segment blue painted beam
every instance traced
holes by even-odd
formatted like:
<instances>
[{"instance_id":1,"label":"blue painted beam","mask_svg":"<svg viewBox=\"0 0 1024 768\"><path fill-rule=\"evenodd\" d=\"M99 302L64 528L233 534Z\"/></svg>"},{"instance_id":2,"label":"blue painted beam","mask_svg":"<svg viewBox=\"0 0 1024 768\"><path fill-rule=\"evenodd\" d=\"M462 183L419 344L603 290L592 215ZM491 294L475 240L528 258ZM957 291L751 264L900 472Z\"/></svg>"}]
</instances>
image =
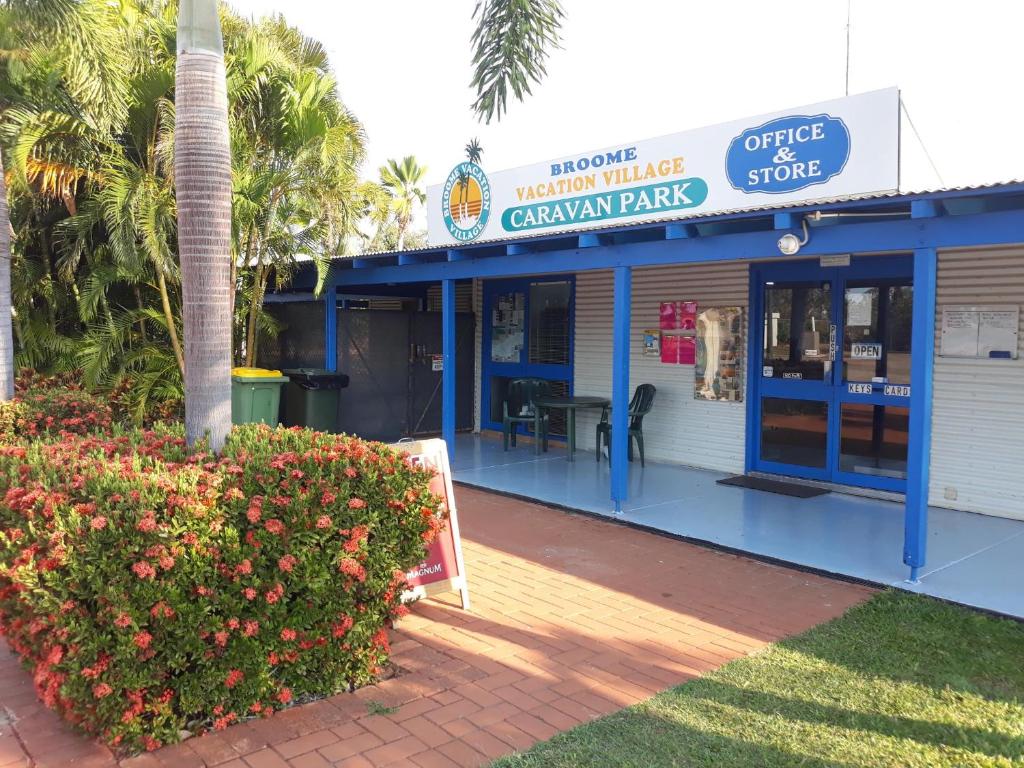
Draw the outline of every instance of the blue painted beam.
<instances>
[{"instance_id":1,"label":"blue painted beam","mask_svg":"<svg viewBox=\"0 0 1024 768\"><path fill-rule=\"evenodd\" d=\"M911 201L911 218L913 219L937 217L943 214L943 208L941 202L933 199L921 199Z\"/></svg>"},{"instance_id":2,"label":"blue painted beam","mask_svg":"<svg viewBox=\"0 0 1024 768\"><path fill-rule=\"evenodd\" d=\"M447 251L447 261L452 262L469 261L473 259L473 252L470 250L461 250L451 249Z\"/></svg>"},{"instance_id":3,"label":"blue painted beam","mask_svg":"<svg viewBox=\"0 0 1024 768\"><path fill-rule=\"evenodd\" d=\"M596 247L607 244L609 241L607 237L603 237L599 234L595 233L585 233L578 236L578 248L589 248Z\"/></svg>"},{"instance_id":4,"label":"blue painted beam","mask_svg":"<svg viewBox=\"0 0 1024 768\"><path fill-rule=\"evenodd\" d=\"M533 252L534 248L526 244L520 243L509 243L506 247L506 255L511 256L517 256Z\"/></svg>"},{"instance_id":5,"label":"blue painted beam","mask_svg":"<svg viewBox=\"0 0 1024 768\"><path fill-rule=\"evenodd\" d=\"M777 230L783 230L796 229L800 228L801 224L802 215L792 212L774 213L774 228Z\"/></svg>"},{"instance_id":6,"label":"blue painted beam","mask_svg":"<svg viewBox=\"0 0 1024 768\"><path fill-rule=\"evenodd\" d=\"M912 349L908 460L908 472L905 501L905 536L903 562L910 567L910 582L917 582L920 570L926 561L932 410L936 302L937 256L935 248L919 248L914 251L914 296L912 314Z\"/></svg>"},{"instance_id":7,"label":"blue painted beam","mask_svg":"<svg viewBox=\"0 0 1024 768\"><path fill-rule=\"evenodd\" d=\"M330 371L337 371L337 293L336 288L332 286L324 291L325 313L325 354L324 368Z\"/></svg>"},{"instance_id":8,"label":"blue painted beam","mask_svg":"<svg viewBox=\"0 0 1024 768\"><path fill-rule=\"evenodd\" d=\"M666 225L665 232L665 239L669 240L684 239L691 239L699 236L699 232L695 224L681 223L673 223Z\"/></svg>"},{"instance_id":9,"label":"blue painted beam","mask_svg":"<svg viewBox=\"0 0 1024 768\"><path fill-rule=\"evenodd\" d=\"M442 383L442 436L446 443L450 462L454 461L456 426L456 319L455 311L456 301L455 280L445 278L442 282L442 354L443 358Z\"/></svg>"},{"instance_id":10,"label":"blue painted beam","mask_svg":"<svg viewBox=\"0 0 1024 768\"><path fill-rule=\"evenodd\" d=\"M611 443L611 496L616 512L622 512L622 505L628 498L628 447L629 443L628 426L629 422L628 407L630 399L629 386L632 269L627 266L617 266L614 271L612 386Z\"/></svg>"},{"instance_id":11,"label":"blue painted beam","mask_svg":"<svg viewBox=\"0 0 1024 768\"><path fill-rule=\"evenodd\" d=\"M405 266L415 264L427 263L428 259L428 253L400 253L398 256L398 266Z\"/></svg>"},{"instance_id":12,"label":"blue painted beam","mask_svg":"<svg viewBox=\"0 0 1024 768\"><path fill-rule=\"evenodd\" d=\"M777 255L777 231L762 231L679 240L614 245L590 249L576 248L514 256L346 271L333 278L343 285L437 281L441 279L456 279L570 272L592 269L609 269L618 266L648 266L682 263L708 263ZM920 219L897 219L845 224L816 229L810 242L800 254L811 258L821 255L882 252L899 250L910 251L920 247L955 247L1012 244L1024 242L1024 210Z\"/></svg>"}]
</instances>

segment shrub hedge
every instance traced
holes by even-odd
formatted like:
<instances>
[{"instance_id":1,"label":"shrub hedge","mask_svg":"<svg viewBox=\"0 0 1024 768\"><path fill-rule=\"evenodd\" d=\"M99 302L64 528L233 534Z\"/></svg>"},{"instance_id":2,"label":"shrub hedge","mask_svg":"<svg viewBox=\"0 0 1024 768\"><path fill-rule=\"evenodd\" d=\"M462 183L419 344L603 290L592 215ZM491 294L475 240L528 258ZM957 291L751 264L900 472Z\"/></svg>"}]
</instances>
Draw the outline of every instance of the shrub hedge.
<instances>
[{"instance_id":1,"label":"shrub hedge","mask_svg":"<svg viewBox=\"0 0 1024 768\"><path fill-rule=\"evenodd\" d=\"M0 630L33 674L39 696L68 720L126 750L151 749L208 727L219 729L246 717L267 715L299 697L328 694L370 682L388 658L387 626L405 609L399 604L405 572L423 558L425 546L444 523L440 499L428 492L429 475L386 446L346 437L252 425L235 429L221 457L187 453L178 428L16 442L0 445Z\"/></svg>"}]
</instances>

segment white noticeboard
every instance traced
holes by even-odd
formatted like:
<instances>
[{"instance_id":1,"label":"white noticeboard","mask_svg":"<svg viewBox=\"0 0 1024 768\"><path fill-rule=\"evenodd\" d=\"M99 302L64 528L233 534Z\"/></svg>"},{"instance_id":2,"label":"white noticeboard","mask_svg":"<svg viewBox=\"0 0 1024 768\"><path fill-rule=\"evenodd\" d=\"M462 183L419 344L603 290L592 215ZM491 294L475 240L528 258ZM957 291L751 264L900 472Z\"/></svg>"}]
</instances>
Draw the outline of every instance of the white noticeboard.
<instances>
[{"instance_id":1,"label":"white noticeboard","mask_svg":"<svg viewBox=\"0 0 1024 768\"><path fill-rule=\"evenodd\" d=\"M949 357L1018 359L1019 305L998 305L994 306L952 306L943 308L942 313L940 356Z\"/></svg>"}]
</instances>

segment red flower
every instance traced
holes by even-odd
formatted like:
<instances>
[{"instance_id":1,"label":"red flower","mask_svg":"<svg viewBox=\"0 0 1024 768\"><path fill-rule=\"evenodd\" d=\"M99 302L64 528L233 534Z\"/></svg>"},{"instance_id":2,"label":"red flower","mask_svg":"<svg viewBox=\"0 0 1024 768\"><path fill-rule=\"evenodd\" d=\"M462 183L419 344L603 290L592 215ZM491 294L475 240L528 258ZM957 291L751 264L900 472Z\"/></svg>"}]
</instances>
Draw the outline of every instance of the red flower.
<instances>
[{"instance_id":1,"label":"red flower","mask_svg":"<svg viewBox=\"0 0 1024 768\"><path fill-rule=\"evenodd\" d=\"M229 637L229 632L221 630L214 633L214 638L215 642L218 646L223 647L227 644Z\"/></svg>"},{"instance_id":2,"label":"red flower","mask_svg":"<svg viewBox=\"0 0 1024 768\"><path fill-rule=\"evenodd\" d=\"M246 620L243 629L243 634L247 637L253 637L259 632L259 623L254 620Z\"/></svg>"},{"instance_id":3,"label":"red flower","mask_svg":"<svg viewBox=\"0 0 1024 768\"><path fill-rule=\"evenodd\" d=\"M257 597L257 592L253 587L248 587L243 590L243 594L247 600L253 600Z\"/></svg>"},{"instance_id":4,"label":"red flower","mask_svg":"<svg viewBox=\"0 0 1024 768\"><path fill-rule=\"evenodd\" d=\"M236 566L235 570L236 574L247 575L252 573L252 564L250 559L244 559Z\"/></svg>"},{"instance_id":5,"label":"red flower","mask_svg":"<svg viewBox=\"0 0 1024 768\"><path fill-rule=\"evenodd\" d=\"M169 555L165 555L160 557L158 562L160 566L164 571L169 570L173 567L175 563L175 559Z\"/></svg>"},{"instance_id":6,"label":"red flower","mask_svg":"<svg viewBox=\"0 0 1024 768\"><path fill-rule=\"evenodd\" d=\"M319 529L326 529L332 527L332 521L330 517L326 515L321 515L316 522L316 527Z\"/></svg>"},{"instance_id":7,"label":"red flower","mask_svg":"<svg viewBox=\"0 0 1024 768\"><path fill-rule=\"evenodd\" d=\"M278 567L282 572L291 573L298 560L291 554L286 554L278 560Z\"/></svg>"},{"instance_id":8,"label":"red flower","mask_svg":"<svg viewBox=\"0 0 1024 768\"><path fill-rule=\"evenodd\" d=\"M238 618L232 617L227 620L226 624L229 629L233 630L237 630L240 626L240 622Z\"/></svg>"},{"instance_id":9,"label":"red flower","mask_svg":"<svg viewBox=\"0 0 1024 768\"><path fill-rule=\"evenodd\" d=\"M235 487L229 487L224 493L224 500L235 500L244 498L244 494L239 488Z\"/></svg>"},{"instance_id":10,"label":"red flower","mask_svg":"<svg viewBox=\"0 0 1024 768\"><path fill-rule=\"evenodd\" d=\"M230 689L234 687L244 679L244 675L240 670L232 669L229 672L225 680L225 686Z\"/></svg>"},{"instance_id":11,"label":"red flower","mask_svg":"<svg viewBox=\"0 0 1024 768\"><path fill-rule=\"evenodd\" d=\"M93 696L97 699L101 699L113 693L113 689L107 683L99 683L92 688Z\"/></svg>"},{"instance_id":12,"label":"red flower","mask_svg":"<svg viewBox=\"0 0 1024 768\"><path fill-rule=\"evenodd\" d=\"M285 530L284 525L279 519L273 518L265 522L264 526L267 531L273 534L278 535L282 534Z\"/></svg>"},{"instance_id":13,"label":"red flower","mask_svg":"<svg viewBox=\"0 0 1024 768\"><path fill-rule=\"evenodd\" d=\"M363 499L356 497L349 499L348 506L351 509L362 509L366 507L367 503Z\"/></svg>"},{"instance_id":14,"label":"red flower","mask_svg":"<svg viewBox=\"0 0 1024 768\"><path fill-rule=\"evenodd\" d=\"M139 648L144 650L149 647L153 638L151 634L144 630L142 630L133 637L134 644Z\"/></svg>"},{"instance_id":15,"label":"red flower","mask_svg":"<svg viewBox=\"0 0 1024 768\"><path fill-rule=\"evenodd\" d=\"M280 636L283 641L288 642L295 640L297 636L297 634L295 630L288 628L283 628L281 631Z\"/></svg>"},{"instance_id":16,"label":"red flower","mask_svg":"<svg viewBox=\"0 0 1024 768\"><path fill-rule=\"evenodd\" d=\"M246 515L250 523L255 524L259 522L262 515L261 508L254 504L248 508Z\"/></svg>"},{"instance_id":17,"label":"red flower","mask_svg":"<svg viewBox=\"0 0 1024 768\"><path fill-rule=\"evenodd\" d=\"M292 691L288 688L282 688L277 695L277 699L280 703L285 704L289 703L292 699Z\"/></svg>"},{"instance_id":18,"label":"red flower","mask_svg":"<svg viewBox=\"0 0 1024 768\"><path fill-rule=\"evenodd\" d=\"M157 524L152 512L147 512L145 516L137 523L137 530L144 532L152 532L157 528Z\"/></svg>"},{"instance_id":19,"label":"red flower","mask_svg":"<svg viewBox=\"0 0 1024 768\"><path fill-rule=\"evenodd\" d=\"M125 612L121 612L114 621L114 625L119 628L123 629L128 627L132 624L132 620L130 616Z\"/></svg>"},{"instance_id":20,"label":"red flower","mask_svg":"<svg viewBox=\"0 0 1024 768\"><path fill-rule=\"evenodd\" d=\"M328 506L332 504L336 501L336 495L329 490L325 490L322 494L321 499L321 506Z\"/></svg>"},{"instance_id":21,"label":"red flower","mask_svg":"<svg viewBox=\"0 0 1024 768\"><path fill-rule=\"evenodd\" d=\"M182 541L187 545L193 546L198 543L198 537L196 533L192 532L186 532L182 537Z\"/></svg>"},{"instance_id":22,"label":"red flower","mask_svg":"<svg viewBox=\"0 0 1024 768\"><path fill-rule=\"evenodd\" d=\"M362 565L357 561L351 558L343 558L339 564L339 569L342 573L355 578L360 582L364 582L366 578L366 572Z\"/></svg>"},{"instance_id":23,"label":"red flower","mask_svg":"<svg viewBox=\"0 0 1024 768\"><path fill-rule=\"evenodd\" d=\"M151 564L145 561L139 561L132 565L132 570L139 579L151 579L156 575L156 571Z\"/></svg>"},{"instance_id":24,"label":"red flower","mask_svg":"<svg viewBox=\"0 0 1024 768\"><path fill-rule=\"evenodd\" d=\"M100 530L104 529L107 525L107 518L101 515L93 518L90 523L90 527L94 530Z\"/></svg>"}]
</instances>

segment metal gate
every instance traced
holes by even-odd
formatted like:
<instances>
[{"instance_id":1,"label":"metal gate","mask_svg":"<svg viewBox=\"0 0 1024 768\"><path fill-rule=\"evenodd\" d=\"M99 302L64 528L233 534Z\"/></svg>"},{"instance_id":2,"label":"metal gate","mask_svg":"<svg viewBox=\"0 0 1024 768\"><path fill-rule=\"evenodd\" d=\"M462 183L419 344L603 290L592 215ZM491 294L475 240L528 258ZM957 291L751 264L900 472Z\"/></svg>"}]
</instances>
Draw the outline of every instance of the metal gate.
<instances>
[{"instance_id":1,"label":"metal gate","mask_svg":"<svg viewBox=\"0 0 1024 768\"><path fill-rule=\"evenodd\" d=\"M442 317L440 313L375 310L338 310L338 369L350 376L349 388L342 393L338 429L370 439L392 441L400 438L441 433L441 389ZM459 312L456 316L456 429L473 429L474 345L475 317L471 314Z\"/></svg>"}]
</instances>

